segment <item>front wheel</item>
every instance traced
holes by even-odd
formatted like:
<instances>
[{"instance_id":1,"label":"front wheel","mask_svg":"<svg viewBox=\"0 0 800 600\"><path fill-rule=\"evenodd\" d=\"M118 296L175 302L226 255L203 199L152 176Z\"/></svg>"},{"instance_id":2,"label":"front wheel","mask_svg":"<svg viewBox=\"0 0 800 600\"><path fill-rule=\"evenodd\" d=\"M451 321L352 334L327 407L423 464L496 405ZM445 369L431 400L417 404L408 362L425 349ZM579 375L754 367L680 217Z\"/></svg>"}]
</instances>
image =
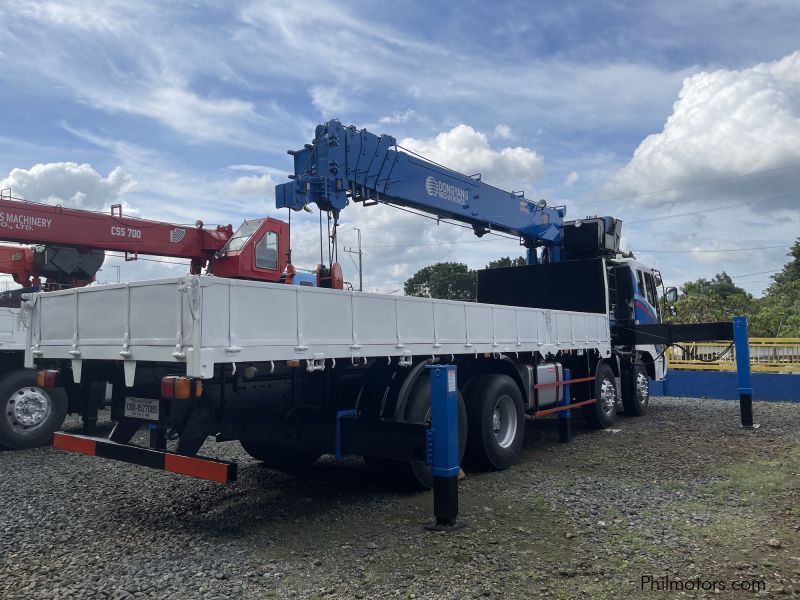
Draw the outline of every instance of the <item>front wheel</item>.
<instances>
[{"instance_id":1,"label":"front wheel","mask_svg":"<svg viewBox=\"0 0 800 600\"><path fill-rule=\"evenodd\" d=\"M469 430L467 449L467 461L473 466L484 469L505 470L515 463L522 449L524 439L525 419L521 393L519 387L510 376L496 375L483 375L471 386L467 403Z\"/></svg>"},{"instance_id":2,"label":"front wheel","mask_svg":"<svg viewBox=\"0 0 800 600\"><path fill-rule=\"evenodd\" d=\"M67 398L64 390L57 388L44 390L36 385L36 372L32 370L18 369L7 373L0 378L0 402L4 412L0 416L0 445L13 449L27 449L46 444L52 440L53 433L62 426L67 413Z\"/></svg>"},{"instance_id":3,"label":"front wheel","mask_svg":"<svg viewBox=\"0 0 800 600\"><path fill-rule=\"evenodd\" d=\"M605 363L601 363L598 367L595 376L595 397L596 403L586 406L586 415L590 425L594 428L599 429L604 429L612 426L616 420L617 404L617 393L615 376L611 367Z\"/></svg>"},{"instance_id":4,"label":"front wheel","mask_svg":"<svg viewBox=\"0 0 800 600\"><path fill-rule=\"evenodd\" d=\"M635 416L641 416L646 413L649 403L650 392L649 389L649 379L643 365L635 365L634 367L623 374L622 383L622 402L626 415Z\"/></svg>"}]
</instances>

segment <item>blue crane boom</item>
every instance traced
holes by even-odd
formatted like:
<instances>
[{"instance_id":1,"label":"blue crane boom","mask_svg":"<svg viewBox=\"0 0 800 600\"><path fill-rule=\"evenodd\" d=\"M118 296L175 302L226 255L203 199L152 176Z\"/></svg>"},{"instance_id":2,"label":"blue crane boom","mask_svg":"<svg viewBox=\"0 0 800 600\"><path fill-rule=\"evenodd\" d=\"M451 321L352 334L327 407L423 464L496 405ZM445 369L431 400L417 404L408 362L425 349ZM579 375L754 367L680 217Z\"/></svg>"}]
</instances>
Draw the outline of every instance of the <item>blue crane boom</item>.
<instances>
[{"instance_id":1,"label":"blue crane boom","mask_svg":"<svg viewBox=\"0 0 800 600\"><path fill-rule=\"evenodd\" d=\"M544 201L533 202L524 197L524 193L505 191L483 182L479 175L468 176L440 165L399 147L394 136L378 135L332 120L317 126L314 141L300 150L288 152L294 157L294 174L289 176L293 181L276 186L276 206L300 210L313 203L322 210L331 212L335 220L351 200L369 205L383 202L420 210L439 217L453 219L469 224L479 237L491 231L517 235L528 249L528 262L536 262L536 247L545 247L548 261L560 261L564 232L565 207L548 207Z\"/></svg>"}]
</instances>

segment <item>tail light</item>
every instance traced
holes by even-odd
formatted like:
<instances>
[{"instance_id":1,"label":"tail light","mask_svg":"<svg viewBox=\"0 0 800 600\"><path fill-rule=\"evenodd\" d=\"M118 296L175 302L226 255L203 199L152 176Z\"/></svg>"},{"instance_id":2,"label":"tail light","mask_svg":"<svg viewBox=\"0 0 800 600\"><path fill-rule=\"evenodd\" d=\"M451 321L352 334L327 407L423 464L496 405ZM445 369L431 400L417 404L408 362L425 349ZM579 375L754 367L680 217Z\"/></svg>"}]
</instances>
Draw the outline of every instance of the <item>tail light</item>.
<instances>
[{"instance_id":1,"label":"tail light","mask_svg":"<svg viewBox=\"0 0 800 600\"><path fill-rule=\"evenodd\" d=\"M181 376L167 376L162 379L161 386L161 394L163 398L170 399L187 399L193 396L198 397L202 395L203 391L203 385L201 380L194 380Z\"/></svg>"},{"instance_id":2,"label":"tail light","mask_svg":"<svg viewBox=\"0 0 800 600\"><path fill-rule=\"evenodd\" d=\"M41 370L37 372L36 381L37 387L45 389L57 387L57 383L59 374L59 370Z\"/></svg>"}]
</instances>

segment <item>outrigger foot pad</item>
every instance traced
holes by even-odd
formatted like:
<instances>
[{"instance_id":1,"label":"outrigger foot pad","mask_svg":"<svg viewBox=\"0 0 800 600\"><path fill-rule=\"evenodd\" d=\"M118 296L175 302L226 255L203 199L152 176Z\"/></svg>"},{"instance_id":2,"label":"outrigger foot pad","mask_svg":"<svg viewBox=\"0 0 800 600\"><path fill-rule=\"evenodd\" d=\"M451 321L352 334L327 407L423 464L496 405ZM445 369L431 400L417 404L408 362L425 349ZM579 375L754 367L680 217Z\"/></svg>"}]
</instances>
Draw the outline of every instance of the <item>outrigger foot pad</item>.
<instances>
[{"instance_id":1,"label":"outrigger foot pad","mask_svg":"<svg viewBox=\"0 0 800 600\"><path fill-rule=\"evenodd\" d=\"M447 519L438 519L435 521L424 526L426 530L438 532L448 532L461 529L465 527L466 523L462 521L454 521Z\"/></svg>"}]
</instances>

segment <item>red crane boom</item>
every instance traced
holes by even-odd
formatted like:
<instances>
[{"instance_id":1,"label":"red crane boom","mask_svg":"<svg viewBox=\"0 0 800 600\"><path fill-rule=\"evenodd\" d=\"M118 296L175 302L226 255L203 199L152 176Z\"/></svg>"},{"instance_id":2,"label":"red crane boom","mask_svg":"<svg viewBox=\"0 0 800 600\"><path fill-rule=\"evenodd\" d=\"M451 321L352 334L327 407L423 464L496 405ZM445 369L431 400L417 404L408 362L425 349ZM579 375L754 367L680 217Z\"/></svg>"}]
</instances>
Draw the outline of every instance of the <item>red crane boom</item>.
<instances>
[{"instance_id":1,"label":"red crane boom","mask_svg":"<svg viewBox=\"0 0 800 600\"><path fill-rule=\"evenodd\" d=\"M229 225L205 228L200 220L193 227L122 215L122 205L113 205L108 213L35 203L13 198L7 190L0 193L0 240L13 242L74 248L83 253L100 250L124 252L127 260L135 259L139 254L191 259L191 272L198 273L204 268L218 276L279 282L289 259L289 228L287 223L272 217L247 221L236 231ZM42 274L36 270L32 256L20 248L23 256L17 258L33 268L26 270L28 277L20 276L28 282ZM0 270L14 274L20 264L14 265L12 248L4 260L0 255ZM76 279L72 285L85 285L93 280Z\"/></svg>"}]
</instances>

